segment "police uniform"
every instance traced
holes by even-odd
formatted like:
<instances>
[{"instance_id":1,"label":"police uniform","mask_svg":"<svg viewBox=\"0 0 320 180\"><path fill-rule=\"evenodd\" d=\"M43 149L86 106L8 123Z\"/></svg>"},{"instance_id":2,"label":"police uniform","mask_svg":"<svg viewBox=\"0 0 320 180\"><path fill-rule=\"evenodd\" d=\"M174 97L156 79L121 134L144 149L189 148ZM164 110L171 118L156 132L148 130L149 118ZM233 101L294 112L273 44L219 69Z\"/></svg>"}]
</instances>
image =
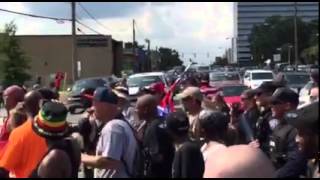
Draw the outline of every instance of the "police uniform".
<instances>
[{"instance_id":1,"label":"police uniform","mask_svg":"<svg viewBox=\"0 0 320 180\"><path fill-rule=\"evenodd\" d=\"M272 132L269 123L272 117L272 113L270 108L268 107L261 107L259 111L260 111L260 114L258 119L257 120L255 130L256 128L255 138L259 140L261 150L267 155L269 156L269 138ZM281 84L272 81L270 82L264 82L257 88L252 91L255 94L264 93L273 94L273 93L277 88L282 87Z\"/></svg>"},{"instance_id":2,"label":"police uniform","mask_svg":"<svg viewBox=\"0 0 320 180\"><path fill-rule=\"evenodd\" d=\"M285 120L290 124L297 128L298 130L303 129L307 129L311 131L311 132L314 136L318 136L319 134L318 124L319 116L319 103L320 102L316 101L297 110L292 112L288 112L285 116ZM305 176L302 177L313 178L318 178L320 177L319 172L319 151L318 147L314 144L314 150L318 151L318 153L313 155L313 157L309 158L308 156L309 160L307 167L307 172Z\"/></svg>"},{"instance_id":3,"label":"police uniform","mask_svg":"<svg viewBox=\"0 0 320 180\"><path fill-rule=\"evenodd\" d=\"M277 170L276 177L281 178L291 178L298 177L302 174L305 174L307 162L307 158L299 151L297 141L296 143L297 130L295 127L287 123L284 119L284 117L278 120L279 124L275 128L272 133L269 140L269 149L270 157L274 165ZM299 95L292 90L288 88L278 88L274 93L271 98L271 102L272 106L278 104L289 103L297 106L299 102Z\"/></svg>"}]
</instances>

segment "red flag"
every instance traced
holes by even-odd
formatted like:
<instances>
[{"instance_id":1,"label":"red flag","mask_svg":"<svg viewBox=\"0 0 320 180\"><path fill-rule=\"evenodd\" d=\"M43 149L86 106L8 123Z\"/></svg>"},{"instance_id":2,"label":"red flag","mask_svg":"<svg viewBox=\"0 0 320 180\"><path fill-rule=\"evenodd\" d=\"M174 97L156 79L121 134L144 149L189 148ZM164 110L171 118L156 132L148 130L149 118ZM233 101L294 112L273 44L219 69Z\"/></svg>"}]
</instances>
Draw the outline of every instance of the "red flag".
<instances>
[{"instance_id":1,"label":"red flag","mask_svg":"<svg viewBox=\"0 0 320 180\"><path fill-rule=\"evenodd\" d=\"M175 111L173 98L173 92L175 91L176 87L180 81L181 79L182 78L178 78L170 87L168 91L166 93L163 99L161 100L160 105L161 107L166 109L166 108L170 111L168 112L173 112Z\"/></svg>"}]
</instances>

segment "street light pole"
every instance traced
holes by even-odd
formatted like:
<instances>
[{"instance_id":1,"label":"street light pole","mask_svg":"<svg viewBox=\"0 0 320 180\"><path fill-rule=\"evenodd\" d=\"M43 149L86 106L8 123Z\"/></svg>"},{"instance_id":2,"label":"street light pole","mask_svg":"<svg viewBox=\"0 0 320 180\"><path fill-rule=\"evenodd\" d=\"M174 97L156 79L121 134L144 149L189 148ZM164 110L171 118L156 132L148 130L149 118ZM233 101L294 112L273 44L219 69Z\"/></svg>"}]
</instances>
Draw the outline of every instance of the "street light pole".
<instances>
[{"instance_id":1,"label":"street light pole","mask_svg":"<svg viewBox=\"0 0 320 180\"><path fill-rule=\"evenodd\" d=\"M147 71L151 71L151 60L150 45L150 40L149 39L145 39L145 42L148 44L147 49L148 54L147 67Z\"/></svg>"},{"instance_id":2,"label":"street light pole","mask_svg":"<svg viewBox=\"0 0 320 180\"><path fill-rule=\"evenodd\" d=\"M299 58L298 60L298 39L297 24L297 2L294 2L295 13L294 18L294 35L295 51L295 65L297 66Z\"/></svg>"},{"instance_id":3,"label":"street light pole","mask_svg":"<svg viewBox=\"0 0 320 180\"><path fill-rule=\"evenodd\" d=\"M76 12L75 8L76 8L75 2L71 2L71 7L72 23L72 78L73 82L77 80L78 76L77 75L77 42L76 31L76 27L75 10Z\"/></svg>"}]
</instances>

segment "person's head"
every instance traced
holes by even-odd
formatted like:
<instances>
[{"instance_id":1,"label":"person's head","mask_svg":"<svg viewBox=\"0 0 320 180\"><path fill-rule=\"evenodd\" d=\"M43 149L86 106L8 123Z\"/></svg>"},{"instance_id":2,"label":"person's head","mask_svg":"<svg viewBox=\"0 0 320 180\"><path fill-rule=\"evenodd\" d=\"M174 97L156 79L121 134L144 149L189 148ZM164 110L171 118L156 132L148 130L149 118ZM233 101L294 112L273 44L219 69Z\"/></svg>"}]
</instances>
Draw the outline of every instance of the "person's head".
<instances>
[{"instance_id":1,"label":"person's head","mask_svg":"<svg viewBox=\"0 0 320 180\"><path fill-rule=\"evenodd\" d=\"M116 86L118 87L115 87L113 91L118 97L118 104L119 108L123 108L129 101L128 97L129 99L129 95L128 90L126 87L120 86Z\"/></svg>"},{"instance_id":2,"label":"person's head","mask_svg":"<svg viewBox=\"0 0 320 180\"><path fill-rule=\"evenodd\" d=\"M310 92L310 101L311 103L319 100L319 87L313 87Z\"/></svg>"},{"instance_id":3,"label":"person's head","mask_svg":"<svg viewBox=\"0 0 320 180\"><path fill-rule=\"evenodd\" d=\"M3 98L5 107L8 112L14 108L18 103L23 101L25 93L25 91L21 87L14 85L9 87L3 92Z\"/></svg>"},{"instance_id":4,"label":"person's head","mask_svg":"<svg viewBox=\"0 0 320 180\"><path fill-rule=\"evenodd\" d=\"M256 104L255 97L254 99L255 93L251 90L245 90L241 95L241 103L244 110L247 110L255 106Z\"/></svg>"},{"instance_id":5,"label":"person's head","mask_svg":"<svg viewBox=\"0 0 320 180\"><path fill-rule=\"evenodd\" d=\"M315 158L316 157L319 150L319 131L318 127L319 117L319 101L316 101L301 108L295 111L291 111L285 114L285 120L290 124L297 128L298 132L298 135L296 139L298 143L299 147L299 150L303 152L309 159Z\"/></svg>"},{"instance_id":6,"label":"person's head","mask_svg":"<svg viewBox=\"0 0 320 180\"><path fill-rule=\"evenodd\" d=\"M189 127L189 122L187 114L182 111L177 111L179 112L174 112L169 114L166 119L166 126L169 134L170 134L174 141L178 142L180 138L181 139L188 137Z\"/></svg>"},{"instance_id":7,"label":"person's head","mask_svg":"<svg viewBox=\"0 0 320 180\"><path fill-rule=\"evenodd\" d=\"M57 93L52 90L48 88L41 88L37 90L41 95L43 99L44 100L45 100L49 101L53 99L58 100L59 97Z\"/></svg>"},{"instance_id":8,"label":"person's head","mask_svg":"<svg viewBox=\"0 0 320 180\"><path fill-rule=\"evenodd\" d=\"M119 112L118 109L118 98L116 94L112 91L112 89L105 87L100 87L96 89L93 96L93 106L95 115L98 120L103 122L107 122L111 120L117 116Z\"/></svg>"},{"instance_id":9,"label":"person's head","mask_svg":"<svg viewBox=\"0 0 320 180\"><path fill-rule=\"evenodd\" d=\"M159 103L160 103L160 102L164 96L165 92L165 85L161 82L157 82L159 83L154 83L150 85L149 90L150 91L152 95L154 95Z\"/></svg>"},{"instance_id":10,"label":"person's head","mask_svg":"<svg viewBox=\"0 0 320 180\"><path fill-rule=\"evenodd\" d=\"M181 93L177 95L177 98L181 100L184 107L186 111L190 112L194 110L198 110L201 108L201 104L203 99L203 96L199 88L197 87L188 87Z\"/></svg>"},{"instance_id":11,"label":"person's head","mask_svg":"<svg viewBox=\"0 0 320 180\"><path fill-rule=\"evenodd\" d=\"M296 109L299 103L299 95L295 92L289 88L278 88L274 93L271 98L271 106L272 116L280 120L284 118L285 113Z\"/></svg>"},{"instance_id":12,"label":"person's head","mask_svg":"<svg viewBox=\"0 0 320 180\"><path fill-rule=\"evenodd\" d=\"M29 92L24 96L24 104L25 110L28 115L32 117L35 117L39 111L40 109L40 102L42 98L41 93L38 91L34 90Z\"/></svg>"},{"instance_id":13,"label":"person's head","mask_svg":"<svg viewBox=\"0 0 320 180\"><path fill-rule=\"evenodd\" d=\"M206 164L206 169L204 174L204 178L271 178L275 177L275 169L272 164L272 163L264 153L260 149L252 147L248 145L234 145L222 150L216 152L215 157L208 157Z\"/></svg>"},{"instance_id":14,"label":"person's head","mask_svg":"<svg viewBox=\"0 0 320 180\"><path fill-rule=\"evenodd\" d=\"M279 85L272 81L268 81L270 82L264 82L256 89L254 89L255 95L256 103L258 107L266 107L270 105L270 99L275 90L279 87L280 87Z\"/></svg>"},{"instance_id":15,"label":"person's head","mask_svg":"<svg viewBox=\"0 0 320 180\"><path fill-rule=\"evenodd\" d=\"M206 141L214 141L225 142L226 135L227 133L229 120L227 116L224 113L216 111L204 110L203 109L200 113L199 118L200 130L203 137L204 137Z\"/></svg>"},{"instance_id":16,"label":"person's head","mask_svg":"<svg viewBox=\"0 0 320 180\"><path fill-rule=\"evenodd\" d=\"M156 98L153 95L147 94L146 95L140 96L137 101L136 106L136 111L138 116L140 120L144 120L148 121L157 116L157 102Z\"/></svg>"},{"instance_id":17,"label":"person's head","mask_svg":"<svg viewBox=\"0 0 320 180\"><path fill-rule=\"evenodd\" d=\"M225 101L223 95L220 93L218 93L214 96L213 101L216 102L218 104L225 104Z\"/></svg>"},{"instance_id":18,"label":"person's head","mask_svg":"<svg viewBox=\"0 0 320 180\"><path fill-rule=\"evenodd\" d=\"M40 136L46 138L46 140L55 141L53 140L58 140L64 138L68 135L69 131L69 127L67 122L66 120L68 112L67 108L61 103L59 102L47 101L42 105L40 110L38 114L33 122L33 128L34 132L38 134Z\"/></svg>"},{"instance_id":19,"label":"person's head","mask_svg":"<svg viewBox=\"0 0 320 180\"><path fill-rule=\"evenodd\" d=\"M315 86L319 86L319 70L317 69L312 69L310 73L310 77L312 81L317 85Z\"/></svg>"},{"instance_id":20,"label":"person's head","mask_svg":"<svg viewBox=\"0 0 320 180\"><path fill-rule=\"evenodd\" d=\"M10 113L9 126L9 130L11 131L24 123L27 119L27 114L25 110L24 104L21 102L19 103L18 103L16 107L9 112Z\"/></svg>"}]
</instances>

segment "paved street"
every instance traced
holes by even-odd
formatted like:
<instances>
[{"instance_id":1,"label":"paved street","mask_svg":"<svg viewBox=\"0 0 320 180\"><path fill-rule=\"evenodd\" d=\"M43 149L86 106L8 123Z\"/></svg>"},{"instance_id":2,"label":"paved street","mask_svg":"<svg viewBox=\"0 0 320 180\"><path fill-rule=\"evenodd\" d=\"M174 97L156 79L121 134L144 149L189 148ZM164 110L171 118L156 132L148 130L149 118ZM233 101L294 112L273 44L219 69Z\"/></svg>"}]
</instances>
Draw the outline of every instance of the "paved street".
<instances>
[{"instance_id":1,"label":"paved street","mask_svg":"<svg viewBox=\"0 0 320 180\"><path fill-rule=\"evenodd\" d=\"M69 114L68 117L68 122L72 124L76 124L79 119L80 119L82 115L73 115ZM6 113L4 109L2 107L0 110L0 125L2 125L3 121L2 122L3 117L7 116L6 115Z\"/></svg>"}]
</instances>

